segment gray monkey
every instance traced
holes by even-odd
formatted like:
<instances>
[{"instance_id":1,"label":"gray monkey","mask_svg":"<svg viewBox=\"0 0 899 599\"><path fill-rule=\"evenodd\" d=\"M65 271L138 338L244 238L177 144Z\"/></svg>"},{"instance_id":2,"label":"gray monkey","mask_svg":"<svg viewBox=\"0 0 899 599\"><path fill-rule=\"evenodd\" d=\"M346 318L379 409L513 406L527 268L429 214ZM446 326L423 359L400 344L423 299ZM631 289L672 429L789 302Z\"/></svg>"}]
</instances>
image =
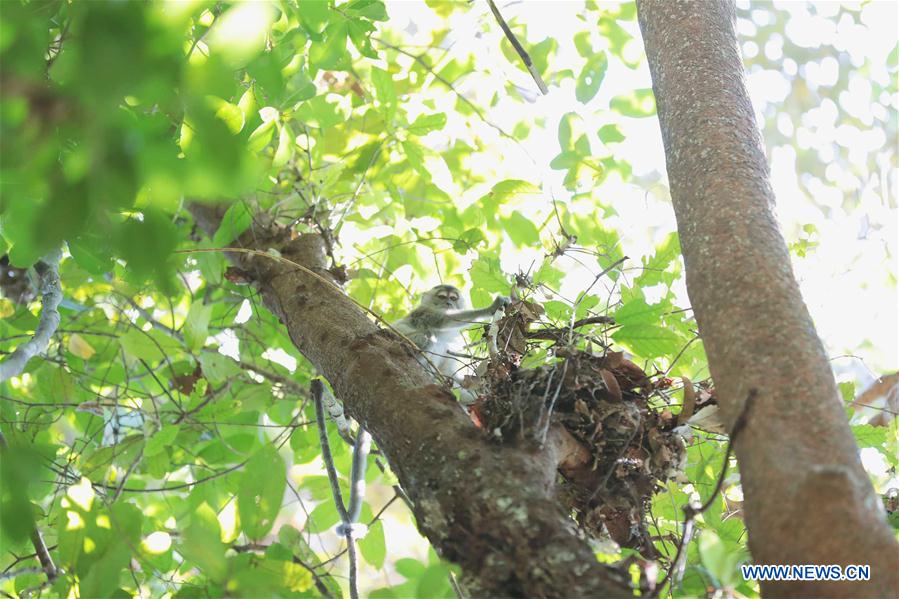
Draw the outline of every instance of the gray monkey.
<instances>
[{"instance_id":1,"label":"gray monkey","mask_svg":"<svg viewBox=\"0 0 899 599\"><path fill-rule=\"evenodd\" d=\"M467 311L465 301L459 289L450 285L438 285L423 294L420 304L405 317L393 324L394 328L403 334L424 352L427 361L422 360L422 364L427 368L432 365L443 375L451 378L459 384L470 367L458 357L464 348L461 333L463 329L473 324L486 321L498 310L510 304L510 298L497 296L489 307ZM463 399L467 404L474 400L473 394L462 388Z\"/></svg>"}]
</instances>

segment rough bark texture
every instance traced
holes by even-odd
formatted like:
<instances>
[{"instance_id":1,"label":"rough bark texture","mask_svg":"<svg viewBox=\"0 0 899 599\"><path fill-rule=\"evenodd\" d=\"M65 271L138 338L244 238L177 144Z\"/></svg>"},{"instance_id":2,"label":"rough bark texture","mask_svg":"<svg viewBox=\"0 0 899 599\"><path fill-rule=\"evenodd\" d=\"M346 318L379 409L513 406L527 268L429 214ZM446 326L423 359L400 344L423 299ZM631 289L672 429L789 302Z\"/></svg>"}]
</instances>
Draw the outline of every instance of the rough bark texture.
<instances>
[{"instance_id":1,"label":"rough bark texture","mask_svg":"<svg viewBox=\"0 0 899 599\"><path fill-rule=\"evenodd\" d=\"M773 213L774 196L753 110L745 88L735 29L735 13L732 1L676 2L668 0L638 0L638 13L650 67L667 160L667 168L686 268L687 287L725 416L733 424L751 387L758 390L757 400L735 447L741 469L750 549L756 564L871 564L871 583L775 582L761 583L767 596L894 597L899 587L899 550L859 458L824 350L803 302L791 268L789 254Z\"/></svg>"},{"instance_id":2,"label":"rough bark texture","mask_svg":"<svg viewBox=\"0 0 899 599\"><path fill-rule=\"evenodd\" d=\"M259 256L233 253L230 257L256 283L268 308L282 321L299 351L324 374L350 413L373 435L413 502L418 526L442 556L462 566L467 590L477 597L632 597L628 584L616 571L598 563L587 542L580 538L572 521L553 497L557 466L567 445L555 434L542 449L508 447L487 442L482 432L472 424L449 392L435 384L416 361L411 349L394 334L381 329L340 291L292 265ZM277 249L282 256L330 279L326 266L324 243L319 235L304 235L295 239L273 227L270 231L255 230L241 239L247 247L262 250ZM223 210L195 204L190 209L199 225L208 232L214 232Z\"/></svg>"}]
</instances>

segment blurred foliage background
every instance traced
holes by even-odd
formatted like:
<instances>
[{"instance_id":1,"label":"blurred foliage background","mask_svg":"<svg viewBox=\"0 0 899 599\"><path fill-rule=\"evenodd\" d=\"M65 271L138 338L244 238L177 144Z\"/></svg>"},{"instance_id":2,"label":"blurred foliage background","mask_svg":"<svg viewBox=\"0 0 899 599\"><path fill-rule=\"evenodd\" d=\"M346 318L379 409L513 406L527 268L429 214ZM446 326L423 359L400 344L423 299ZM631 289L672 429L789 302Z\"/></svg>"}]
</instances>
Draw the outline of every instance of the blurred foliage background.
<instances>
[{"instance_id":1,"label":"blurred foliage background","mask_svg":"<svg viewBox=\"0 0 899 599\"><path fill-rule=\"evenodd\" d=\"M629 351L642 366L676 380L667 398L675 413L684 399L678 376L701 382L709 376L686 293L654 104L633 3L527 2L499 6L551 90L542 97L485 4L431 0L424 3L316 0L261 2L7 1L0 4L0 251L2 263L0 351L8 353L31 336L41 310L26 269L64 243L62 322L46 355L30 361L23 375L0 384L0 426L11 446L3 456L1 591L14 596L37 588L53 596L339 595L345 586L345 558L308 399L311 370L252 290L224 278L223 256L176 251L227 246L263 212L284 224L333 234L332 261L349 269L348 293L390 321L408 312L420 292L442 281L466 288L477 306L524 278L550 324L593 315L614 315L621 325L606 341ZM887 428L870 426L851 400L878 375L896 367L897 6L889 2L741 3L737 17L748 81L769 157L781 221L805 295L833 362L864 459L879 493L896 486L896 420ZM452 597L448 570L416 531L389 470L369 464L360 585L366 596ZM678 596L721 592L753 597L759 589L739 578L737 565L748 560L738 475L733 474L721 499L703 517ZM660 551L672 557L685 501L711 490L721 465L722 443L713 435L699 435L691 446L685 484L672 482L651 507ZM65 575L48 587L29 555L28 529L36 520ZM184 204L199 200L229 204L228 216L212 240L198 233ZM351 453L328 424L338 470L348 476ZM596 545L605 561L627 557L627 549ZM626 255L623 266L596 277Z\"/></svg>"}]
</instances>

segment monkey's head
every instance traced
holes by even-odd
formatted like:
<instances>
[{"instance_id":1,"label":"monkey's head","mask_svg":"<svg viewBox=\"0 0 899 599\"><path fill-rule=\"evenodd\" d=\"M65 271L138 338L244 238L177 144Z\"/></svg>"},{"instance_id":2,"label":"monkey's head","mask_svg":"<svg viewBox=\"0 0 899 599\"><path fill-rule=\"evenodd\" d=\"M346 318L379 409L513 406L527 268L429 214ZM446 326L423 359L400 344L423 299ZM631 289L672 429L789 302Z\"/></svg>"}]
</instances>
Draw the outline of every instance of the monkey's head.
<instances>
[{"instance_id":1,"label":"monkey's head","mask_svg":"<svg viewBox=\"0 0 899 599\"><path fill-rule=\"evenodd\" d=\"M441 310L461 310L466 307L466 303L459 289L450 285L438 285L423 294L421 302L422 305Z\"/></svg>"}]
</instances>

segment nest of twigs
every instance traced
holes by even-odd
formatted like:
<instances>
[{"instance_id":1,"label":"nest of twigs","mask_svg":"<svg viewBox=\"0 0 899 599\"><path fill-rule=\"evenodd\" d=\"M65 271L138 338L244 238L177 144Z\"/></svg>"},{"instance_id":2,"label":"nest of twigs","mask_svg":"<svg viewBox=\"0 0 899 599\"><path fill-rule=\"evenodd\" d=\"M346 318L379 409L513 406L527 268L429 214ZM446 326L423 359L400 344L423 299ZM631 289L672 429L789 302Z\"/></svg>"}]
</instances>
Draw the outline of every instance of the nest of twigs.
<instances>
[{"instance_id":1,"label":"nest of twigs","mask_svg":"<svg viewBox=\"0 0 899 599\"><path fill-rule=\"evenodd\" d=\"M544 443L550 434L561 435L577 450L559 466L563 498L585 531L599 537L607 534L620 545L637 549L648 558L658 555L646 531L645 516L651 498L666 480L682 472L685 459L685 444L680 435L672 430L677 424L668 410L653 408L650 401L666 383L655 384L645 372L621 353L607 350L598 354L564 345L555 347L553 363L532 369L516 368L520 356L497 355L493 358L482 381L485 392L473 408L473 417L495 440L507 443ZM513 322L520 335L520 325L529 323Z\"/></svg>"}]
</instances>

